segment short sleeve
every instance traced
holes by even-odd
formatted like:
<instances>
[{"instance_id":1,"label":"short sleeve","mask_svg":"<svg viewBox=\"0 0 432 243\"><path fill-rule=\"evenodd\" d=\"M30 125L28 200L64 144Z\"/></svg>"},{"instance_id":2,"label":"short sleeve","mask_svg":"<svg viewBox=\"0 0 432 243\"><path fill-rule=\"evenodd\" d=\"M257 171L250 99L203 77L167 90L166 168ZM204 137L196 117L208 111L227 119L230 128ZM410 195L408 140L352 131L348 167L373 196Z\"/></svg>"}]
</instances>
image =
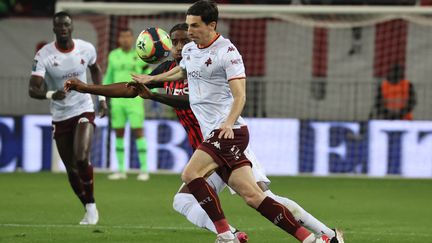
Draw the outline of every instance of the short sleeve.
<instances>
[{"instance_id":1,"label":"short sleeve","mask_svg":"<svg viewBox=\"0 0 432 243\"><path fill-rule=\"evenodd\" d=\"M43 53L44 52L41 51L37 52L34 58L32 66L32 70L31 75L35 75L37 76L44 77L46 72L46 68L44 62L44 58L42 57Z\"/></svg>"},{"instance_id":2,"label":"short sleeve","mask_svg":"<svg viewBox=\"0 0 432 243\"><path fill-rule=\"evenodd\" d=\"M228 81L239 78L244 78L246 77L244 64L242 58L242 57L235 46L231 44L226 47L221 49L220 53L222 60L223 66L226 72L227 78Z\"/></svg>"},{"instance_id":3,"label":"short sleeve","mask_svg":"<svg viewBox=\"0 0 432 243\"><path fill-rule=\"evenodd\" d=\"M180 65L178 65L181 69L186 70L186 61L185 59L187 58L182 58L182 59L179 64ZM186 50L185 46L189 44L186 44L183 48L182 53L182 57L185 57L186 56L185 51Z\"/></svg>"},{"instance_id":4,"label":"short sleeve","mask_svg":"<svg viewBox=\"0 0 432 243\"><path fill-rule=\"evenodd\" d=\"M184 58L180 61L179 66L180 68L184 70L186 70L186 62Z\"/></svg>"}]
</instances>

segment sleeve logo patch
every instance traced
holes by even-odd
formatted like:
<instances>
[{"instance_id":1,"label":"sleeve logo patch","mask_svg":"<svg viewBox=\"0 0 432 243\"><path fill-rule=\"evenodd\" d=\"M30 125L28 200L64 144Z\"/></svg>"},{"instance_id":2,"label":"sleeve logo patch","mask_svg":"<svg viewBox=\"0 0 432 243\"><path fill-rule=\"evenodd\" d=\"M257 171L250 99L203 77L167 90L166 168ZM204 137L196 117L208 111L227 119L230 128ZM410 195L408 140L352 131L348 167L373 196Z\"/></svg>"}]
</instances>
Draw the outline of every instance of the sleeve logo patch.
<instances>
[{"instance_id":1,"label":"sleeve logo patch","mask_svg":"<svg viewBox=\"0 0 432 243\"><path fill-rule=\"evenodd\" d=\"M38 60L34 59L32 66L32 71L36 71L37 63L38 65Z\"/></svg>"}]
</instances>

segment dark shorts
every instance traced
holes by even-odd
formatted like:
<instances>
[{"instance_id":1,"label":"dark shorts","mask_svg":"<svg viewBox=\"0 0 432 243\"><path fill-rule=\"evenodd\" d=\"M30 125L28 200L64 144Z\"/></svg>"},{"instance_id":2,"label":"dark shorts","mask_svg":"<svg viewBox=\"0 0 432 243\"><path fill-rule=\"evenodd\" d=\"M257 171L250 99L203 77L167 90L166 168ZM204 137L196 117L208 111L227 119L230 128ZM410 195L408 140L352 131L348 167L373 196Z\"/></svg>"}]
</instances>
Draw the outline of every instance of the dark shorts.
<instances>
[{"instance_id":1,"label":"dark shorts","mask_svg":"<svg viewBox=\"0 0 432 243\"><path fill-rule=\"evenodd\" d=\"M234 133L234 139L230 139L218 138L220 131L219 129L212 131L210 135L201 143L197 149L201 150L209 154L219 166L217 172L226 183L232 171L243 166L252 166L251 162L245 157L244 151L248 145L249 139L249 133L247 128L248 127L244 126L238 129L233 129Z\"/></svg>"},{"instance_id":2,"label":"dark shorts","mask_svg":"<svg viewBox=\"0 0 432 243\"><path fill-rule=\"evenodd\" d=\"M96 126L94 122L95 117L95 113L93 112L86 112L77 116L61 121L54 121L52 122L53 128L53 135L54 139L55 139L63 135L69 134L73 134L77 125L81 122L85 122L87 121L91 123L94 127Z\"/></svg>"}]
</instances>

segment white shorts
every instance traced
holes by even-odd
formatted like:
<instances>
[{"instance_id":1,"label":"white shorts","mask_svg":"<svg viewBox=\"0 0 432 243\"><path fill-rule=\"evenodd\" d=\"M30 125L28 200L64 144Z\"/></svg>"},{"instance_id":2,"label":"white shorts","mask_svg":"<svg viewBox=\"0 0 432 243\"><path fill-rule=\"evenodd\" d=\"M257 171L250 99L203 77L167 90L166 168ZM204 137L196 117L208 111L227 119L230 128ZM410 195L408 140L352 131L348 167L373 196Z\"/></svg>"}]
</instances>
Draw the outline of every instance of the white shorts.
<instances>
[{"instance_id":1,"label":"white shorts","mask_svg":"<svg viewBox=\"0 0 432 243\"><path fill-rule=\"evenodd\" d=\"M267 178L267 177L264 169L259 162L255 155L252 151L249 146L248 146L244 152L246 156L250 161L252 164L252 171L256 182L263 182L268 185L272 182Z\"/></svg>"}]
</instances>

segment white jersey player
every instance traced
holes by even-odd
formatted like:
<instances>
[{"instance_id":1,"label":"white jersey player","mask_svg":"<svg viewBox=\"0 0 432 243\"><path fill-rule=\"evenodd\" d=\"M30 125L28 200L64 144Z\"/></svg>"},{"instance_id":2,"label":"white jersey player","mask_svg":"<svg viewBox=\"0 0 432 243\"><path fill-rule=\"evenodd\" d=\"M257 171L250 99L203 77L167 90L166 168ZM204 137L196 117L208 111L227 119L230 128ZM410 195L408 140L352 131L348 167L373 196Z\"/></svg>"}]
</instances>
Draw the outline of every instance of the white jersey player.
<instances>
[{"instance_id":1,"label":"white jersey player","mask_svg":"<svg viewBox=\"0 0 432 243\"><path fill-rule=\"evenodd\" d=\"M49 91L53 91L62 90L64 84L67 79L75 77L87 83L87 76L86 72L88 67L96 64L96 53L95 49L91 43L78 39L73 39L73 46L71 50L65 51L59 50L55 41L46 45L38 51L34 59L33 69L31 75L44 78L46 86ZM94 112L94 106L90 94L85 94L74 91L72 91L61 100L51 100L50 109L53 121L62 121L81 114L85 112Z\"/></svg>"},{"instance_id":2,"label":"white jersey player","mask_svg":"<svg viewBox=\"0 0 432 243\"><path fill-rule=\"evenodd\" d=\"M67 79L74 77L86 81L86 69L90 69L93 82L100 84L102 80L102 73L99 66L96 62L96 52L92 44L82 40L72 39L73 24L71 16L65 12L59 12L53 16L53 30L56 37L55 41L48 44L38 51L35 57L29 83L29 95L36 99L50 99L54 138L61 158L66 168L70 184L74 192L85 208L84 218L79 223L85 225L96 224L99 218L93 194L93 168L89 160L90 147L94 129L94 121L95 115L92 100L89 94L83 94L75 92L64 93L63 86ZM99 110L101 115L105 115L106 104L104 99L100 99Z\"/></svg>"},{"instance_id":3,"label":"white jersey player","mask_svg":"<svg viewBox=\"0 0 432 243\"><path fill-rule=\"evenodd\" d=\"M249 140L248 129L240 115L245 103L245 83L246 79L243 62L235 47L216 32L218 16L218 10L216 4L211 1L200 0L194 3L188 10L186 14L186 22L188 26L188 36L196 43L191 43L185 46L182 53L183 57L179 68L175 68L168 72L147 78L144 83L155 81L172 81L187 77L189 85L189 96L191 107L199 122L205 139L195 152L183 171L182 179L212 221L218 234L216 242L239 242L232 233L220 205L219 198L203 177L212 170L218 168L226 168L230 175L227 183L245 200L249 206L254 208L270 221L302 242L331 242L326 235L318 238L296 221L294 217L284 205L265 195L256 183L251 170L251 163L244 153Z\"/></svg>"}]
</instances>

